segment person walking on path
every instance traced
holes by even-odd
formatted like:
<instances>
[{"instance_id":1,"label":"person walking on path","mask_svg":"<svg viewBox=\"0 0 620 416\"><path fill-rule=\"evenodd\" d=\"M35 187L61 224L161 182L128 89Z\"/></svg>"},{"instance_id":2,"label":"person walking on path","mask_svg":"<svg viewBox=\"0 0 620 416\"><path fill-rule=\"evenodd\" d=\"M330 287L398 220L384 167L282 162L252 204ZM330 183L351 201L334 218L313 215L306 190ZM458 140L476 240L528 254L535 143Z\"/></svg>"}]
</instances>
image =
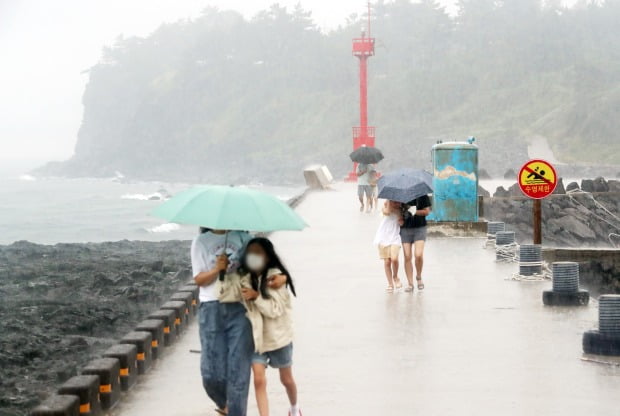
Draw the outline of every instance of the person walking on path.
<instances>
[{"instance_id":1,"label":"person walking on path","mask_svg":"<svg viewBox=\"0 0 620 416\"><path fill-rule=\"evenodd\" d=\"M222 272L226 274L225 278L239 267L241 254L246 244L251 238L248 232L205 229L201 227L200 234L193 240L191 248L191 264L195 283L200 287L199 328L201 347L201 356L200 367L203 386L207 394L216 403L218 414L233 416L246 416L252 356L254 349L251 326L246 316L246 309L240 301L228 303L219 303L216 291L216 282ZM282 284L281 279L271 284Z\"/></svg>"},{"instance_id":2,"label":"person walking on path","mask_svg":"<svg viewBox=\"0 0 620 416\"><path fill-rule=\"evenodd\" d=\"M427 225L426 216L430 214L431 210L431 202L428 195L424 195L402 206L402 211L400 234L403 248L405 272L408 280L408 286L405 291L410 292L414 290L413 273L413 258L415 258L415 265L417 286L419 290L424 289L424 284L422 279L423 259L424 246L427 234ZM416 209L414 215L408 210L415 205Z\"/></svg>"},{"instance_id":3,"label":"person walking on path","mask_svg":"<svg viewBox=\"0 0 620 416\"><path fill-rule=\"evenodd\" d=\"M382 210L383 218L376 233L373 243L378 246L379 254L380 259L384 261L384 270L388 284L386 291L393 292L394 288L399 289L403 287L398 277L399 263L399 256L401 245L400 229L401 211L401 205L399 202L386 200Z\"/></svg>"},{"instance_id":4,"label":"person walking on path","mask_svg":"<svg viewBox=\"0 0 620 416\"><path fill-rule=\"evenodd\" d=\"M371 187L371 197L372 205L375 211L378 209L378 182L379 176L375 165L370 167L369 176L369 184Z\"/></svg>"},{"instance_id":5,"label":"person walking on path","mask_svg":"<svg viewBox=\"0 0 620 416\"><path fill-rule=\"evenodd\" d=\"M364 196L366 197L367 207L367 212L371 211L373 204L372 188L370 184L370 174L371 166L367 164L360 163L356 172L358 179L358 197L361 205L360 208L360 212L364 212Z\"/></svg>"},{"instance_id":6,"label":"person walking on path","mask_svg":"<svg viewBox=\"0 0 620 416\"><path fill-rule=\"evenodd\" d=\"M251 318L254 332L261 332L254 335L256 350L252 359L252 369L254 376L254 386L260 416L269 416L268 397L266 387L266 368L270 366L279 370L280 380L285 388L290 403L289 416L302 416L298 405L297 388L292 371L293 336L291 299L288 288L295 296L295 289L290 275L277 254L271 242L265 238L256 238L249 242L245 253L242 259L242 268L249 271L251 286L241 288L242 295L248 306L249 313L254 315L253 310L257 311L263 322L255 324L256 318ZM285 276L287 280L287 285L278 289L269 289L266 282L274 276Z\"/></svg>"}]
</instances>

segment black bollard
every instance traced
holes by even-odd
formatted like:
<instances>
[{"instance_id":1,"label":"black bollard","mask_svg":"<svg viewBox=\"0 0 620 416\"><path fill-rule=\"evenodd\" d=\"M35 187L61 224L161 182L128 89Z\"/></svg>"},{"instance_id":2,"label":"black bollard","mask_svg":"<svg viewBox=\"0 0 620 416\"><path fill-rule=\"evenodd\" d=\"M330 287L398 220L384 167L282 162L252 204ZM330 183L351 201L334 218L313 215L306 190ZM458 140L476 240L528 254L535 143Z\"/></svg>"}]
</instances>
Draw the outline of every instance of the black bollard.
<instances>
[{"instance_id":1,"label":"black bollard","mask_svg":"<svg viewBox=\"0 0 620 416\"><path fill-rule=\"evenodd\" d=\"M80 416L80 401L78 396L74 395L66 395L53 395L48 398L30 412L30 416Z\"/></svg>"},{"instance_id":2,"label":"black bollard","mask_svg":"<svg viewBox=\"0 0 620 416\"><path fill-rule=\"evenodd\" d=\"M189 292L178 292L173 294L170 298L171 301L181 301L186 303L185 312L185 316L186 322L188 325L194 315L192 311L192 306L193 294Z\"/></svg>"},{"instance_id":3,"label":"black bollard","mask_svg":"<svg viewBox=\"0 0 620 416\"><path fill-rule=\"evenodd\" d=\"M143 331L150 332L152 337L151 345L152 349L152 357L155 361L160 355L163 350L164 346L164 321L157 319L143 321L136 326L135 331Z\"/></svg>"},{"instance_id":4,"label":"black bollard","mask_svg":"<svg viewBox=\"0 0 620 416\"><path fill-rule=\"evenodd\" d=\"M180 288L178 292L187 292L192 293L192 311L195 316L198 310L199 298L199 287L194 285L187 285Z\"/></svg>"},{"instance_id":5,"label":"black bollard","mask_svg":"<svg viewBox=\"0 0 620 416\"><path fill-rule=\"evenodd\" d=\"M82 374L87 375L95 375L99 376L99 389L101 406L102 410L106 410L110 409L117 404L120 398L121 387L120 386L120 360L116 358L102 358L91 361L82 371Z\"/></svg>"},{"instance_id":6,"label":"black bollard","mask_svg":"<svg viewBox=\"0 0 620 416\"><path fill-rule=\"evenodd\" d=\"M134 344L137 348L137 354L138 374L141 375L146 374L150 368L152 363L152 337L150 332L140 331L133 331L122 337L120 341L121 344Z\"/></svg>"},{"instance_id":7,"label":"black bollard","mask_svg":"<svg viewBox=\"0 0 620 416\"><path fill-rule=\"evenodd\" d=\"M163 321L164 325L163 329L164 337L164 345L167 347L173 344L179 334L175 325L176 315L176 311L169 309L161 309L154 312L149 315L147 319L152 319L159 320Z\"/></svg>"},{"instance_id":8,"label":"black bollard","mask_svg":"<svg viewBox=\"0 0 620 416\"><path fill-rule=\"evenodd\" d=\"M103 353L103 357L114 358L119 360L119 365L120 385L122 391L127 391L136 383L138 374L137 359L137 347L132 344L118 344L109 348Z\"/></svg>"},{"instance_id":9,"label":"black bollard","mask_svg":"<svg viewBox=\"0 0 620 416\"><path fill-rule=\"evenodd\" d=\"M160 309L165 309L174 310L176 315L175 318L175 326L177 329L177 334L181 334L184 330L187 324L186 323L185 315L186 303L182 301L168 301L162 305Z\"/></svg>"},{"instance_id":10,"label":"black bollard","mask_svg":"<svg viewBox=\"0 0 620 416\"><path fill-rule=\"evenodd\" d=\"M66 394L79 396L79 412L81 416L95 416L101 414L101 408L99 398L99 389L100 383L99 376L95 375L82 375L78 376L74 376L61 385L61 386L58 390L58 394Z\"/></svg>"}]
</instances>

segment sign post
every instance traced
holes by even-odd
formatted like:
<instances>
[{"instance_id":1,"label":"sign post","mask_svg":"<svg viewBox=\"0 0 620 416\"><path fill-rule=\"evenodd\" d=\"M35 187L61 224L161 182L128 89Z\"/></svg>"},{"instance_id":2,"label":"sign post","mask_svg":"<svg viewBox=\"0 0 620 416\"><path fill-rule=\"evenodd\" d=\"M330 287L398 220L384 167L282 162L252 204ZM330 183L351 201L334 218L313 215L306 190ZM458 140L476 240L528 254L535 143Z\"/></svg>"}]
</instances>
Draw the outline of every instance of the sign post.
<instances>
[{"instance_id":1,"label":"sign post","mask_svg":"<svg viewBox=\"0 0 620 416\"><path fill-rule=\"evenodd\" d=\"M541 199L534 199L533 202L533 244L542 244L542 222L541 215L542 217Z\"/></svg>"},{"instance_id":2,"label":"sign post","mask_svg":"<svg viewBox=\"0 0 620 416\"><path fill-rule=\"evenodd\" d=\"M550 163L540 159L535 159L529 161L523 165L518 174L518 182L521 190L525 195L533 200L533 244L542 244L542 215L541 200L552 194L556 188L558 180L556 171Z\"/></svg>"}]
</instances>

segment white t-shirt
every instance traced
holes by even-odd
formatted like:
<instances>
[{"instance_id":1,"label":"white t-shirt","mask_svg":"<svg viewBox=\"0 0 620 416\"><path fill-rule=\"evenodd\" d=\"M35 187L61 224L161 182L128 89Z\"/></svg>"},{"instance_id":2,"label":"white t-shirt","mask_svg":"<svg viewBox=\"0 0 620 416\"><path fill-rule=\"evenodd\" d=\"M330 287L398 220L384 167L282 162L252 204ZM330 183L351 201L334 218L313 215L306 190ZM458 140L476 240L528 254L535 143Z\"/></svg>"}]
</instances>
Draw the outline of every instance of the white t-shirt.
<instances>
[{"instance_id":1,"label":"white t-shirt","mask_svg":"<svg viewBox=\"0 0 620 416\"><path fill-rule=\"evenodd\" d=\"M245 246L251 238L248 232L232 231L228 233L228 240L224 234L215 234L211 232L207 232L199 235L193 240L191 248L191 257L193 276L211 270L215 267L216 261L218 256L225 253L229 256L230 265L227 271L229 273L236 271L238 269L241 256ZM200 287L199 298L201 302L206 302L219 300L216 291L216 280L209 285Z\"/></svg>"},{"instance_id":2,"label":"white t-shirt","mask_svg":"<svg viewBox=\"0 0 620 416\"><path fill-rule=\"evenodd\" d=\"M385 246L396 245L401 246L400 228L399 221L399 216L395 214L391 214L389 215L384 215L381 223L377 231L374 239L373 244L378 245Z\"/></svg>"}]
</instances>

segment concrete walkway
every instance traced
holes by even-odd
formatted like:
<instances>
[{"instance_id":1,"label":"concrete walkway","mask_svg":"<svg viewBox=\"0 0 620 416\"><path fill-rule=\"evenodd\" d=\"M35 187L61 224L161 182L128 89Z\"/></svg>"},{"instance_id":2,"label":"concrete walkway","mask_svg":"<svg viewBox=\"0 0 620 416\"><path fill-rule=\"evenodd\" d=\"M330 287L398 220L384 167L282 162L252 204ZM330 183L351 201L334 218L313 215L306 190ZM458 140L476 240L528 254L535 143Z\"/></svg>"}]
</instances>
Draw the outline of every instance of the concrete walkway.
<instances>
[{"instance_id":1,"label":"concrete walkway","mask_svg":"<svg viewBox=\"0 0 620 416\"><path fill-rule=\"evenodd\" d=\"M334 190L311 194L297 209L312 227L300 233L278 233L272 238L289 266L297 287L295 361L294 368L299 388L300 404L306 416L365 415L620 415L620 361L605 364L583 361L581 339L583 331L597 327L597 305L579 308L551 308L542 306L541 293L551 286L548 282L527 283L505 280L517 269L515 264L497 264L491 251L483 250L481 239L430 239L427 244L425 274L426 289L422 292L386 294L381 262L371 242L380 219L379 214L359 214L353 185L339 184ZM212 415L213 407L202 390L199 375L199 355L188 351L200 348L195 324L184 337L129 394L112 414L123 416L185 416ZM274 370L270 370L269 388L273 415L286 415L288 402ZM258 415L252 390L249 415Z\"/></svg>"}]
</instances>

